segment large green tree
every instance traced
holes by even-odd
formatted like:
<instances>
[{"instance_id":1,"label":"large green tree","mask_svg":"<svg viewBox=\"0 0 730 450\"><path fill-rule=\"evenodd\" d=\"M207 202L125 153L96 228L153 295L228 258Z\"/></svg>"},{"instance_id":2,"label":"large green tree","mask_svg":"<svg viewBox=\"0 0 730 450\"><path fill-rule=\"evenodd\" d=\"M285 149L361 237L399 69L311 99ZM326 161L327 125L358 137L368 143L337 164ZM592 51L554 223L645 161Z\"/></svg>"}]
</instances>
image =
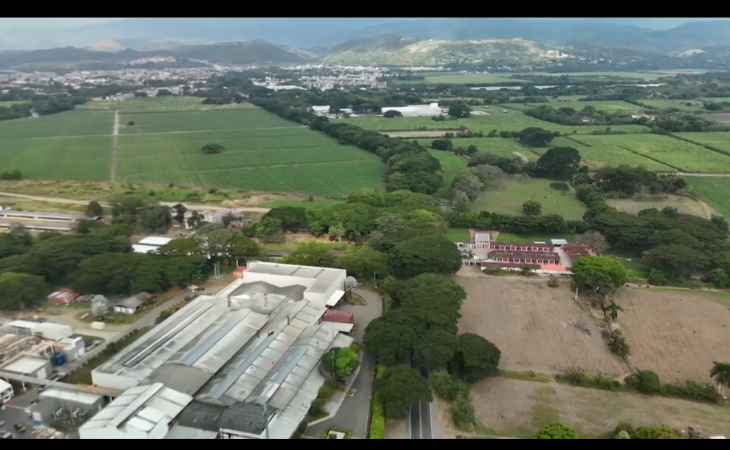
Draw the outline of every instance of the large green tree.
<instances>
[{"instance_id":1,"label":"large green tree","mask_svg":"<svg viewBox=\"0 0 730 450\"><path fill-rule=\"evenodd\" d=\"M398 360L408 355L417 341L418 336L416 335L414 319L406 311L400 310L394 310L381 317L376 319L371 322L366 329L363 341L364 347L366 351L377 359L379 363L387 365L392 365L396 364Z\"/></svg>"},{"instance_id":2,"label":"large green tree","mask_svg":"<svg viewBox=\"0 0 730 450\"><path fill-rule=\"evenodd\" d=\"M95 217L102 216L104 211L103 212L103 208L99 202L94 200L88 203L85 214L89 217Z\"/></svg>"},{"instance_id":3,"label":"large green tree","mask_svg":"<svg viewBox=\"0 0 730 450\"><path fill-rule=\"evenodd\" d=\"M361 280L368 280L374 277L381 279L389 275L390 271L387 255L375 250L368 246L351 246L346 250L345 254L339 257L337 261L339 267L346 270L349 275Z\"/></svg>"},{"instance_id":4,"label":"large green tree","mask_svg":"<svg viewBox=\"0 0 730 450\"><path fill-rule=\"evenodd\" d=\"M573 429L559 422L555 422L548 425L537 431L533 439L552 440L576 440L580 439L578 433Z\"/></svg>"},{"instance_id":5,"label":"large green tree","mask_svg":"<svg viewBox=\"0 0 730 450\"><path fill-rule=\"evenodd\" d=\"M499 362L501 358L501 352L495 345L479 335L467 333L459 336L456 360L457 367L463 378L466 382L472 384L480 381L487 377L495 375L499 373Z\"/></svg>"},{"instance_id":6,"label":"large green tree","mask_svg":"<svg viewBox=\"0 0 730 450\"><path fill-rule=\"evenodd\" d=\"M332 372L334 378L339 379L353 375L361 363L356 352L349 348L344 348L334 347L327 351L323 356L321 360L322 367L329 372Z\"/></svg>"},{"instance_id":7,"label":"large green tree","mask_svg":"<svg viewBox=\"0 0 730 450\"><path fill-rule=\"evenodd\" d=\"M448 112L449 116L456 118L467 118L471 116L471 109L467 103L461 101L457 101L452 103L450 107Z\"/></svg>"},{"instance_id":8,"label":"large green tree","mask_svg":"<svg viewBox=\"0 0 730 450\"><path fill-rule=\"evenodd\" d=\"M42 277L38 276L21 273L7 272L0 274L0 308L7 309L15 309L21 306L29 307L33 300L41 299L50 289Z\"/></svg>"},{"instance_id":9,"label":"large green tree","mask_svg":"<svg viewBox=\"0 0 730 450\"><path fill-rule=\"evenodd\" d=\"M573 273L573 277L574 281L579 288L589 288L596 292L602 288L606 289L617 288L625 284L628 278L627 272L624 267L618 260L600 257L579 257L574 261L571 269Z\"/></svg>"},{"instance_id":10,"label":"large green tree","mask_svg":"<svg viewBox=\"0 0 730 450\"><path fill-rule=\"evenodd\" d=\"M431 235L416 237L399 243L389 252L389 263L394 272L405 277L412 277L424 273L454 274L461 268L462 262L461 255L454 243L442 236Z\"/></svg>"},{"instance_id":11,"label":"large green tree","mask_svg":"<svg viewBox=\"0 0 730 450\"><path fill-rule=\"evenodd\" d=\"M302 230L307 228L307 224L306 209L301 207L292 207L288 206L286 207L272 208L263 218L273 218L281 221L281 226L284 231L295 231Z\"/></svg>"},{"instance_id":12,"label":"large green tree","mask_svg":"<svg viewBox=\"0 0 730 450\"><path fill-rule=\"evenodd\" d=\"M397 366L388 368L381 379L376 380L375 385L375 391L383 406L384 412L386 417L397 420L406 418L410 407L417 404L422 401L429 402L433 400L430 387L427 379L423 377L416 371L407 367Z\"/></svg>"},{"instance_id":13,"label":"large green tree","mask_svg":"<svg viewBox=\"0 0 730 450\"><path fill-rule=\"evenodd\" d=\"M322 244L317 242L310 242L299 246L294 252L286 256L282 259L285 264L303 265L307 266L324 267L336 267L336 261L328 246Z\"/></svg>"},{"instance_id":14,"label":"large green tree","mask_svg":"<svg viewBox=\"0 0 730 450\"><path fill-rule=\"evenodd\" d=\"M569 147L555 147L550 149L541 156L536 163L535 167L535 171L538 176L551 179L562 180L569 179L579 171L581 158L580 153L576 149Z\"/></svg>"},{"instance_id":15,"label":"large green tree","mask_svg":"<svg viewBox=\"0 0 730 450\"><path fill-rule=\"evenodd\" d=\"M178 256L199 255L203 254L198 244L191 238L181 238L179 239L175 239L158 248L157 251L160 255L169 256Z\"/></svg>"}]
</instances>

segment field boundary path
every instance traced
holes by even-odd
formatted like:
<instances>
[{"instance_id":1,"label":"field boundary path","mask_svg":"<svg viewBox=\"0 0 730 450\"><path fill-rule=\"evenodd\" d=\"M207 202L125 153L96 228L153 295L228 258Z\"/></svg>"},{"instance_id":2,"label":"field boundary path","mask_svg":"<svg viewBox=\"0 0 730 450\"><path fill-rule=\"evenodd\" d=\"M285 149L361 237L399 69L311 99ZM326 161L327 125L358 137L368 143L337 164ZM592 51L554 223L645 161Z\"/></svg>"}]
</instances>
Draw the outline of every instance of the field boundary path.
<instances>
[{"instance_id":1,"label":"field boundary path","mask_svg":"<svg viewBox=\"0 0 730 450\"><path fill-rule=\"evenodd\" d=\"M8 197L21 198L43 202L60 203L80 205L88 205L89 201L54 197L43 197L3 192L0 192L0 197ZM159 202L161 205L170 206L174 206L181 203L188 209L200 210L217 211L223 208L227 208L225 206L208 204L196 204L184 202ZM256 207L232 207L243 212L266 213L270 212L270 208ZM99 202L104 206L108 206L108 203L104 202Z\"/></svg>"},{"instance_id":2,"label":"field boundary path","mask_svg":"<svg viewBox=\"0 0 730 450\"><path fill-rule=\"evenodd\" d=\"M119 132L119 111L115 110L112 136L111 161L110 166L110 182L114 183L116 178L116 167L117 145L118 138Z\"/></svg>"}]
</instances>

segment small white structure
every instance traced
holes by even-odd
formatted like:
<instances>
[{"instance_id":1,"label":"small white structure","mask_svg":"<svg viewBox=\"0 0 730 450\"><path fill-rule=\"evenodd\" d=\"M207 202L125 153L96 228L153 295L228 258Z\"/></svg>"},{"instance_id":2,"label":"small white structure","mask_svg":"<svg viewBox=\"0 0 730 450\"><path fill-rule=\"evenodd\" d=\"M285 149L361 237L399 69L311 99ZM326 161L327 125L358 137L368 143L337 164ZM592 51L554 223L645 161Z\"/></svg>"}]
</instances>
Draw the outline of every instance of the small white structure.
<instances>
[{"instance_id":1,"label":"small white structure","mask_svg":"<svg viewBox=\"0 0 730 450\"><path fill-rule=\"evenodd\" d=\"M0 371L12 373L42 379L46 379L51 372L51 364L50 360L29 356L20 356L0 368Z\"/></svg>"},{"instance_id":2,"label":"small white structure","mask_svg":"<svg viewBox=\"0 0 730 450\"><path fill-rule=\"evenodd\" d=\"M390 110L398 111L405 117L428 116L437 116L442 114L442 110L438 105L438 103L431 103L428 105L410 105L403 107L385 107L381 108L381 113L383 114Z\"/></svg>"},{"instance_id":3,"label":"small white structure","mask_svg":"<svg viewBox=\"0 0 730 450\"><path fill-rule=\"evenodd\" d=\"M167 435L172 421L193 399L190 395L184 394L166 387L161 382L155 384L131 388L83 425L79 430L80 439L163 439Z\"/></svg>"},{"instance_id":4,"label":"small white structure","mask_svg":"<svg viewBox=\"0 0 730 450\"><path fill-rule=\"evenodd\" d=\"M0 378L0 405L7 403L14 397L14 391L11 385Z\"/></svg>"},{"instance_id":5,"label":"small white structure","mask_svg":"<svg viewBox=\"0 0 730 450\"><path fill-rule=\"evenodd\" d=\"M107 325L103 322L92 322L90 326L92 329L99 330L104 330L106 326Z\"/></svg>"},{"instance_id":6,"label":"small white structure","mask_svg":"<svg viewBox=\"0 0 730 450\"><path fill-rule=\"evenodd\" d=\"M48 323L42 323L26 321L15 321L8 324L12 331L17 334L39 336L44 339L55 340L73 335L72 327L64 324Z\"/></svg>"},{"instance_id":7,"label":"small white structure","mask_svg":"<svg viewBox=\"0 0 730 450\"><path fill-rule=\"evenodd\" d=\"M80 337L74 338L63 338L56 341L63 346L61 351L66 357L66 361L69 362L75 361L85 354L85 344L84 339Z\"/></svg>"},{"instance_id":8,"label":"small white structure","mask_svg":"<svg viewBox=\"0 0 730 450\"><path fill-rule=\"evenodd\" d=\"M138 242L138 245L143 245L147 246L160 247L165 245L174 239L173 238L163 237L150 236L145 238Z\"/></svg>"}]
</instances>

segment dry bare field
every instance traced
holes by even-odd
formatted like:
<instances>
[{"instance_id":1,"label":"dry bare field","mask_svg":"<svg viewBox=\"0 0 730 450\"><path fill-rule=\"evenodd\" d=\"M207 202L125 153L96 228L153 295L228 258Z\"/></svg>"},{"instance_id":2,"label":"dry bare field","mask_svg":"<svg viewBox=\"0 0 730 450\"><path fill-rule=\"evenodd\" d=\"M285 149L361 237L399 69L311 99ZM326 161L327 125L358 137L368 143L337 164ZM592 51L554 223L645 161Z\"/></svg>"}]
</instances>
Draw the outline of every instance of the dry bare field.
<instances>
[{"instance_id":1,"label":"dry bare field","mask_svg":"<svg viewBox=\"0 0 730 450\"><path fill-rule=\"evenodd\" d=\"M522 277L488 277L475 273L471 277L466 269L457 274L456 281L467 291L467 298L462 306L458 332L479 334L497 345L503 353L500 365L501 370L532 371L552 374L561 373L568 369L579 368L590 372L600 371L618 376L627 374L627 368L609 351L593 318L573 301L573 295L567 285L556 288L548 288L546 279L526 279Z\"/></svg>"},{"instance_id":2,"label":"dry bare field","mask_svg":"<svg viewBox=\"0 0 730 450\"><path fill-rule=\"evenodd\" d=\"M497 377L490 378L472 386L471 395L476 418L485 429L481 433L509 436L528 437L538 429L552 422L560 421L576 429L583 438L603 437L613 430L619 422L627 421L637 426L651 426L664 425L682 430L691 426L707 435L730 435L730 408L661 397L651 397L625 392L612 392L561 385L508 379Z\"/></svg>"},{"instance_id":3,"label":"dry bare field","mask_svg":"<svg viewBox=\"0 0 730 450\"><path fill-rule=\"evenodd\" d=\"M730 295L722 293L672 290L650 290L638 288L621 289L617 302L622 305L624 312L619 314L619 323L631 349L630 361L637 369L650 369L656 371L664 381L690 379L703 382L711 382L709 374L713 361L730 361Z\"/></svg>"}]
</instances>

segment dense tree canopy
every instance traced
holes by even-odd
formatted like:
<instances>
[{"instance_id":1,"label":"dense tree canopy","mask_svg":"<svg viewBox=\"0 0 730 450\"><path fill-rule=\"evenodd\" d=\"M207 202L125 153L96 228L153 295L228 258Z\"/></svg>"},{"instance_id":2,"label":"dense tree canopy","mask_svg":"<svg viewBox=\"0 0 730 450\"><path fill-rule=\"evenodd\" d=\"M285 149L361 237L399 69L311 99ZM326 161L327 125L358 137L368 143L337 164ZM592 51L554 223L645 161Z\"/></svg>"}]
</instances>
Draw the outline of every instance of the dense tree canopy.
<instances>
[{"instance_id":1,"label":"dense tree canopy","mask_svg":"<svg viewBox=\"0 0 730 450\"><path fill-rule=\"evenodd\" d=\"M709 257L702 252L684 245L672 244L657 247L644 253L642 258L652 267L658 269L671 276L685 276L704 271L709 268L711 262Z\"/></svg>"},{"instance_id":2,"label":"dense tree canopy","mask_svg":"<svg viewBox=\"0 0 730 450\"><path fill-rule=\"evenodd\" d=\"M452 103L450 107L448 112L449 116L456 118L467 118L471 116L471 108L464 102L459 101Z\"/></svg>"},{"instance_id":3,"label":"dense tree canopy","mask_svg":"<svg viewBox=\"0 0 730 450\"><path fill-rule=\"evenodd\" d=\"M20 273L5 272L7 273L0 273L0 308L5 309L16 309L21 306L29 307L32 301L41 299L49 292L49 288L42 277L38 276Z\"/></svg>"},{"instance_id":4,"label":"dense tree canopy","mask_svg":"<svg viewBox=\"0 0 730 450\"><path fill-rule=\"evenodd\" d=\"M344 255L338 257L338 263L339 267L346 270L349 275L361 280L367 280L375 277L380 280L390 274L390 268L388 264L388 259L386 254L379 252L367 246L352 246L347 249Z\"/></svg>"},{"instance_id":5,"label":"dense tree canopy","mask_svg":"<svg viewBox=\"0 0 730 450\"><path fill-rule=\"evenodd\" d=\"M280 207L271 209L263 218L274 218L281 221L281 226L284 231L297 231L307 229L307 217L305 208L297 207Z\"/></svg>"},{"instance_id":6,"label":"dense tree canopy","mask_svg":"<svg viewBox=\"0 0 730 450\"><path fill-rule=\"evenodd\" d=\"M602 288L616 288L625 284L628 278L625 267L618 260L600 257L580 257L575 260L572 265L573 279L577 286L581 288L589 288L596 292Z\"/></svg>"},{"instance_id":7,"label":"dense tree canopy","mask_svg":"<svg viewBox=\"0 0 730 450\"><path fill-rule=\"evenodd\" d=\"M403 419L407 417L409 408L421 401L429 402L433 400L427 378L423 377L416 371L407 367L397 366L388 368L381 379L376 380L375 387L375 391L383 406L385 416L392 419Z\"/></svg>"},{"instance_id":8,"label":"dense tree canopy","mask_svg":"<svg viewBox=\"0 0 730 450\"><path fill-rule=\"evenodd\" d=\"M363 341L366 351L377 359L379 363L387 365L395 365L400 358L408 355L411 349L415 344L417 340L414 320L406 311L394 310L381 317L374 320L367 327Z\"/></svg>"},{"instance_id":9,"label":"dense tree canopy","mask_svg":"<svg viewBox=\"0 0 730 450\"><path fill-rule=\"evenodd\" d=\"M553 439L560 440L576 440L580 438L577 432L571 428L559 422L555 422L548 425L537 431L533 439L538 439L549 440Z\"/></svg>"},{"instance_id":10,"label":"dense tree canopy","mask_svg":"<svg viewBox=\"0 0 730 450\"><path fill-rule=\"evenodd\" d=\"M436 236L422 236L403 241L396 245L389 254L389 263L394 272L402 276L411 277L424 273L454 274L462 267L461 256L455 244L444 237Z\"/></svg>"},{"instance_id":11,"label":"dense tree canopy","mask_svg":"<svg viewBox=\"0 0 730 450\"><path fill-rule=\"evenodd\" d=\"M440 328L432 328L427 331L421 339L416 343L414 357L418 361L430 370L445 368L454 356L457 345L457 337L453 330L449 330Z\"/></svg>"},{"instance_id":12,"label":"dense tree canopy","mask_svg":"<svg viewBox=\"0 0 730 450\"><path fill-rule=\"evenodd\" d=\"M316 242L311 242L300 246L292 253L284 257L282 260L285 264L289 264L322 267L335 267L336 265L335 258L328 247Z\"/></svg>"}]
</instances>

